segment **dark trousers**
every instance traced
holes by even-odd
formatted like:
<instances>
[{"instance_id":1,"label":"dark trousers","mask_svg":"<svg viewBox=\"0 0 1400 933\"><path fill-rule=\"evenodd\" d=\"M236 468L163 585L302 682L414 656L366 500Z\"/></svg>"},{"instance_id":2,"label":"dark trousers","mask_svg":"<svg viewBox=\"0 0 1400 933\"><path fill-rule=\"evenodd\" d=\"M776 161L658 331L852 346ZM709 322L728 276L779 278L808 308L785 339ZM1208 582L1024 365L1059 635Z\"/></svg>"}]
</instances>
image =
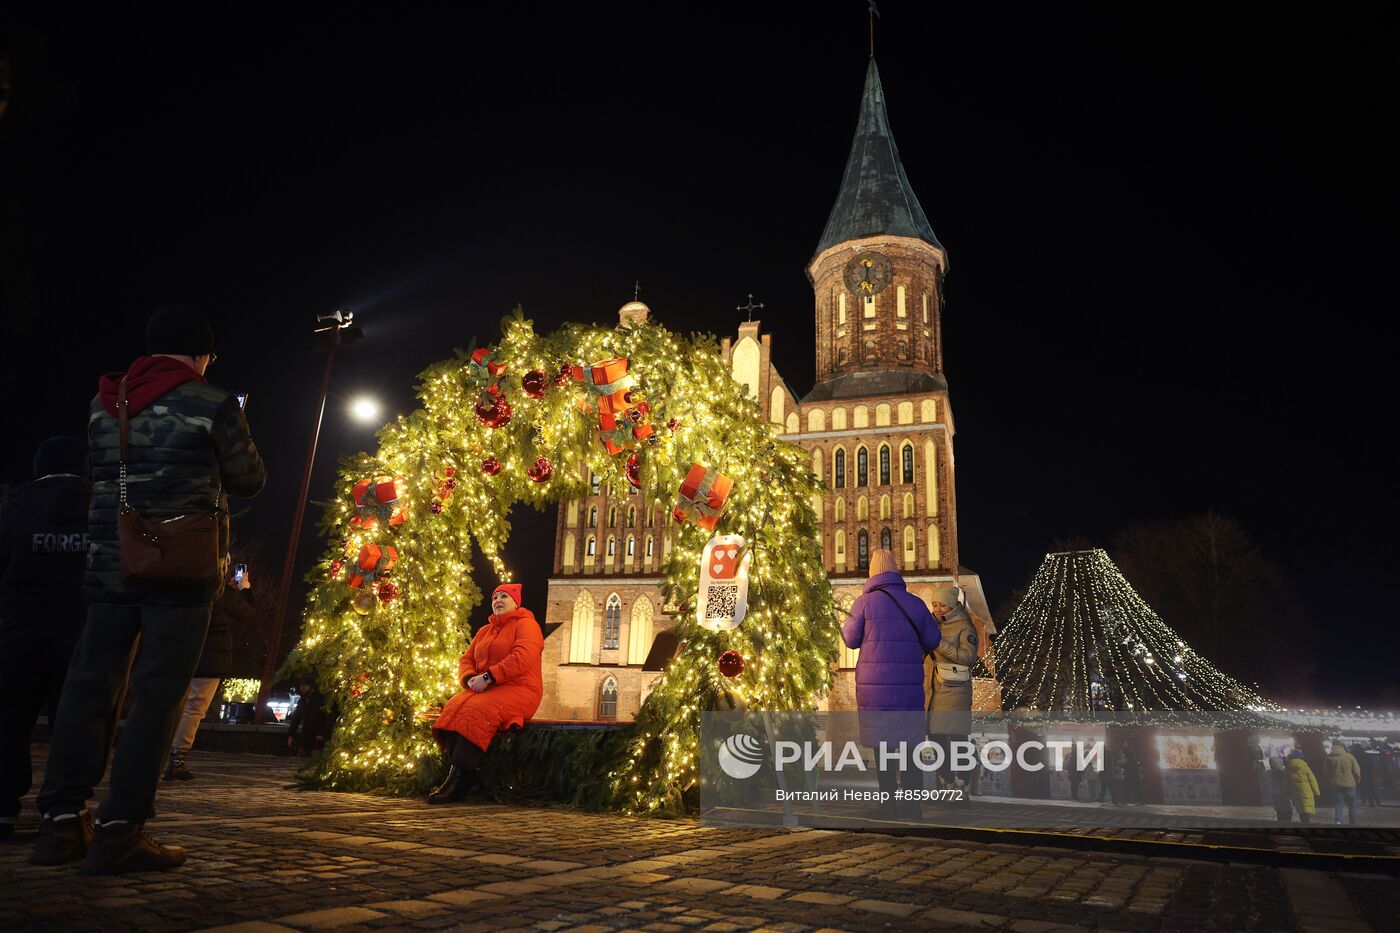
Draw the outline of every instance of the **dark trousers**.
<instances>
[{"instance_id":1,"label":"dark trousers","mask_svg":"<svg viewBox=\"0 0 1400 933\"><path fill-rule=\"evenodd\" d=\"M32 784L31 734L41 709L48 711L51 730L65 675L65 671L0 671L0 817L14 818L20 813L20 801L29 791Z\"/></svg>"},{"instance_id":2,"label":"dark trousers","mask_svg":"<svg viewBox=\"0 0 1400 933\"><path fill-rule=\"evenodd\" d=\"M73 657L59 706L45 779L38 803L41 813L80 812L104 774L111 740L109 725L128 679L133 705L123 726L112 763L109 797L98 808L97 819L144 821L154 816L153 804L160 775L191 679L200 656L210 620L211 604L180 606L92 604L89 608L88 620Z\"/></svg>"}]
</instances>

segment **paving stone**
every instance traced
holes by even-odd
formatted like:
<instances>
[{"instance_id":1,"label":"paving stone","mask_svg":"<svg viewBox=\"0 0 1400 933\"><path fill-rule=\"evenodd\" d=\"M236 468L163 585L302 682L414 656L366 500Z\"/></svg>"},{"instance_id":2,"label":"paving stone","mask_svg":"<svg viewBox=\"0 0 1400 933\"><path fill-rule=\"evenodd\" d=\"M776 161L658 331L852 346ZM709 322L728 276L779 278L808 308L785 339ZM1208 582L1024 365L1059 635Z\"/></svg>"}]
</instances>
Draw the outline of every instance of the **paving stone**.
<instances>
[{"instance_id":1,"label":"paving stone","mask_svg":"<svg viewBox=\"0 0 1400 933\"><path fill-rule=\"evenodd\" d=\"M464 906L477 905L484 901L499 900L501 895L469 889L462 889L429 895L428 899L455 906Z\"/></svg>"},{"instance_id":2,"label":"paving stone","mask_svg":"<svg viewBox=\"0 0 1400 933\"><path fill-rule=\"evenodd\" d=\"M360 907L348 906L306 912L278 918L278 922L291 927L315 930L332 929L355 924L365 923L386 918L387 914Z\"/></svg>"},{"instance_id":3,"label":"paving stone","mask_svg":"<svg viewBox=\"0 0 1400 933\"><path fill-rule=\"evenodd\" d=\"M842 895L819 891L803 892L792 895L788 900L793 902L808 903L825 906L835 906L847 904L856 899L852 896Z\"/></svg>"},{"instance_id":4,"label":"paving stone","mask_svg":"<svg viewBox=\"0 0 1400 933\"><path fill-rule=\"evenodd\" d=\"M691 893L711 893L733 887L730 882L704 878L677 878L662 884L661 887L667 890Z\"/></svg>"},{"instance_id":5,"label":"paving stone","mask_svg":"<svg viewBox=\"0 0 1400 933\"><path fill-rule=\"evenodd\" d=\"M399 900L378 902L365 905L368 909L389 911L407 917L414 917L425 916L440 913L448 909L447 904L423 900Z\"/></svg>"}]
</instances>

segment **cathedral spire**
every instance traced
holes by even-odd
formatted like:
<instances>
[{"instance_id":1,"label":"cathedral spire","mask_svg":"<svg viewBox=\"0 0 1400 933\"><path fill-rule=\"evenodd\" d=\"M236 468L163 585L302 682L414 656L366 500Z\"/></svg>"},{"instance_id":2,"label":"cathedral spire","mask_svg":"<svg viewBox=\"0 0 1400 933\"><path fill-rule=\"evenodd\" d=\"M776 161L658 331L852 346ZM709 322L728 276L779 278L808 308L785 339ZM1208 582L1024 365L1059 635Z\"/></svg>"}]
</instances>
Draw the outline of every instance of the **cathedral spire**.
<instances>
[{"instance_id":1,"label":"cathedral spire","mask_svg":"<svg viewBox=\"0 0 1400 933\"><path fill-rule=\"evenodd\" d=\"M842 242L882 234L920 239L942 250L925 214L907 179L889 123L883 89L874 57L869 62L857 128L848 159L840 191L816 250L816 255Z\"/></svg>"}]
</instances>

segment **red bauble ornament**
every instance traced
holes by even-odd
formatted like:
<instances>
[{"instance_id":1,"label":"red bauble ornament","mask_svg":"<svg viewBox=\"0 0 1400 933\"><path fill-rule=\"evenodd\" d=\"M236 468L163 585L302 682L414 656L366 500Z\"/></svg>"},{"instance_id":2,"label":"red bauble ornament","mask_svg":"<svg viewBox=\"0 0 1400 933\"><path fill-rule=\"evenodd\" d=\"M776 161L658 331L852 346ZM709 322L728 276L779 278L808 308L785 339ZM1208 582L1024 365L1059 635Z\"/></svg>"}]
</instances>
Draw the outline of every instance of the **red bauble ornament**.
<instances>
[{"instance_id":1,"label":"red bauble ornament","mask_svg":"<svg viewBox=\"0 0 1400 933\"><path fill-rule=\"evenodd\" d=\"M745 668L746 662L740 653L731 649L723 652L718 659L718 665L720 673L729 678L733 678L739 675Z\"/></svg>"},{"instance_id":2,"label":"red bauble ornament","mask_svg":"<svg viewBox=\"0 0 1400 933\"><path fill-rule=\"evenodd\" d=\"M550 380L551 384L557 386L561 386L572 380L572 365L566 362L561 362L559 371Z\"/></svg>"},{"instance_id":3,"label":"red bauble ornament","mask_svg":"<svg viewBox=\"0 0 1400 933\"><path fill-rule=\"evenodd\" d=\"M483 473L489 476L493 476L500 472L502 465L498 458L494 456L488 456L481 462L481 469Z\"/></svg>"},{"instance_id":4,"label":"red bauble ornament","mask_svg":"<svg viewBox=\"0 0 1400 933\"><path fill-rule=\"evenodd\" d=\"M456 471L455 467L449 466L444 469L444 473L445 477L449 478L455 477Z\"/></svg>"},{"instance_id":5,"label":"red bauble ornament","mask_svg":"<svg viewBox=\"0 0 1400 933\"><path fill-rule=\"evenodd\" d=\"M341 573L344 567L344 562L339 559L333 559L329 565L329 576L332 578L338 577Z\"/></svg>"},{"instance_id":6,"label":"red bauble ornament","mask_svg":"<svg viewBox=\"0 0 1400 933\"><path fill-rule=\"evenodd\" d=\"M435 501L430 506L431 513L435 515L440 515L443 509L443 503L440 501Z\"/></svg>"},{"instance_id":7,"label":"red bauble ornament","mask_svg":"<svg viewBox=\"0 0 1400 933\"><path fill-rule=\"evenodd\" d=\"M547 388L548 378L542 370L531 370L523 375L521 381L522 389L527 396L534 399L542 398Z\"/></svg>"},{"instance_id":8,"label":"red bauble ornament","mask_svg":"<svg viewBox=\"0 0 1400 933\"><path fill-rule=\"evenodd\" d=\"M637 489L641 489L640 468L640 462L638 456L634 453L628 455L625 467L625 475L630 484Z\"/></svg>"},{"instance_id":9,"label":"red bauble ornament","mask_svg":"<svg viewBox=\"0 0 1400 933\"><path fill-rule=\"evenodd\" d=\"M679 426L679 422L676 418L671 418L667 423L668 429L674 432Z\"/></svg>"},{"instance_id":10,"label":"red bauble ornament","mask_svg":"<svg viewBox=\"0 0 1400 933\"><path fill-rule=\"evenodd\" d=\"M632 404L634 400L634 392L631 390L627 390L624 395L623 399L626 404Z\"/></svg>"},{"instance_id":11,"label":"red bauble ornament","mask_svg":"<svg viewBox=\"0 0 1400 933\"><path fill-rule=\"evenodd\" d=\"M447 478L443 484L443 489L449 493L456 489L456 482L455 478Z\"/></svg>"},{"instance_id":12,"label":"red bauble ornament","mask_svg":"<svg viewBox=\"0 0 1400 933\"><path fill-rule=\"evenodd\" d=\"M651 412L651 407L649 403L645 401L642 401L636 404L636 411L640 412L643 416Z\"/></svg>"},{"instance_id":13,"label":"red bauble ornament","mask_svg":"<svg viewBox=\"0 0 1400 933\"><path fill-rule=\"evenodd\" d=\"M474 412L478 420L484 425L491 428L498 428L511 421L512 411L512 405L501 396L493 395L475 403Z\"/></svg>"},{"instance_id":14,"label":"red bauble ornament","mask_svg":"<svg viewBox=\"0 0 1400 933\"><path fill-rule=\"evenodd\" d=\"M399 589L393 582L386 582L380 584L377 590L377 595L380 602L387 605L399 596Z\"/></svg>"},{"instance_id":15,"label":"red bauble ornament","mask_svg":"<svg viewBox=\"0 0 1400 933\"><path fill-rule=\"evenodd\" d=\"M533 466L527 469L527 477L534 482L538 483L542 483L550 479L553 470L552 463L549 459L543 456L539 456L536 460Z\"/></svg>"},{"instance_id":16,"label":"red bauble ornament","mask_svg":"<svg viewBox=\"0 0 1400 933\"><path fill-rule=\"evenodd\" d=\"M635 425L642 422L644 413L638 408L633 408L628 411L627 415L630 422Z\"/></svg>"}]
</instances>

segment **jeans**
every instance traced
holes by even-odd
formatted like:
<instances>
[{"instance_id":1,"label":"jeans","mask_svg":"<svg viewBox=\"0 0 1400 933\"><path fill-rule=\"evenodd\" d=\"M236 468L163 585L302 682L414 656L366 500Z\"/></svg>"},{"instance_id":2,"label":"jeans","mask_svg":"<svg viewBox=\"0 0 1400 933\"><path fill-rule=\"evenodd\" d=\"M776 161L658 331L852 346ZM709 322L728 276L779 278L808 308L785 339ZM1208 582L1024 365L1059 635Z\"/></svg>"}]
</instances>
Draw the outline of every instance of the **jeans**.
<instances>
[{"instance_id":1,"label":"jeans","mask_svg":"<svg viewBox=\"0 0 1400 933\"><path fill-rule=\"evenodd\" d=\"M200 723L204 718L213 699L217 692L220 678L194 678L191 682L185 700L181 718L172 740L171 751L182 755L190 750L194 743Z\"/></svg>"},{"instance_id":2,"label":"jeans","mask_svg":"<svg viewBox=\"0 0 1400 933\"><path fill-rule=\"evenodd\" d=\"M48 711L51 730L56 719L55 713L65 676L64 671L0 671L0 817L16 818L20 811L20 801L32 787L31 733L42 708ZM10 661L23 661L17 657Z\"/></svg>"},{"instance_id":3,"label":"jeans","mask_svg":"<svg viewBox=\"0 0 1400 933\"><path fill-rule=\"evenodd\" d=\"M97 819L143 822L154 815L153 804L161 772L190 681L201 653L210 620L211 603L188 606L94 604L89 607L88 621L73 657L59 707L44 784L37 800L41 813L77 813L83 809L103 775L111 742L110 724L127 680L134 703L121 731L111 768L110 793L97 810Z\"/></svg>"},{"instance_id":4,"label":"jeans","mask_svg":"<svg viewBox=\"0 0 1400 933\"><path fill-rule=\"evenodd\" d=\"M1343 812L1344 804L1349 812L1349 825L1357 825L1357 816L1356 812L1357 804L1356 787L1334 787L1336 797L1334 811L1335 822L1340 825L1343 819Z\"/></svg>"}]
</instances>

